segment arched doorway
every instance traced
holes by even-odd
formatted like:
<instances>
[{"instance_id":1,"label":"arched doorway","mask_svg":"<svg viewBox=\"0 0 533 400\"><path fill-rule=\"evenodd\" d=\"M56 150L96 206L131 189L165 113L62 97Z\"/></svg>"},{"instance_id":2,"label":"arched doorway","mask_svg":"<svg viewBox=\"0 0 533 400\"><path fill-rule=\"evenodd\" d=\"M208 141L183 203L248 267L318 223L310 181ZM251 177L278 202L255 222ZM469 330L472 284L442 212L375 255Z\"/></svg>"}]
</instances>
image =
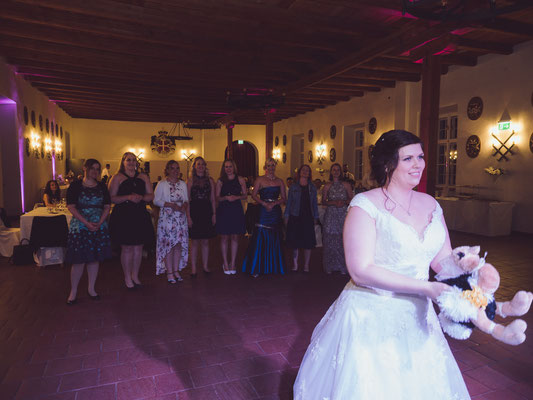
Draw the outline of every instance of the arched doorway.
<instances>
[{"instance_id":1,"label":"arched doorway","mask_svg":"<svg viewBox=\"0 0 533 400\"><path fill-rule=\"evenodd\" d=\"M238 140L232 142L232 147L233 159L237 165L238 175L245 177L252 178L251 183L258 176L258 161L257 150L253 144L246 141ZM225 153L225 158L228 158L228 149L226 146Z\"/></svg>"}]
</instances>

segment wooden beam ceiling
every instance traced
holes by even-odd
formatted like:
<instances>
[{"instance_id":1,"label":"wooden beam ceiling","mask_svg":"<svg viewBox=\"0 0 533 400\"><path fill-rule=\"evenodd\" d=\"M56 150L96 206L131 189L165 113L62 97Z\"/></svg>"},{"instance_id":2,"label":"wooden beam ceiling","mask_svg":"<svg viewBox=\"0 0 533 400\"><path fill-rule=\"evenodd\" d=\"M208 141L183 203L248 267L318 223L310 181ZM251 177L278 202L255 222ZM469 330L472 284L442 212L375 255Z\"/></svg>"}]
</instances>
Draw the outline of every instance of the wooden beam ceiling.
<instances>
[{"instance_id":1,"label":"wooden beam ceiling","mask_svg":"<svg viewBox=\"0 0 533 400\"><path fill-rule=\"evenodd\" d=\"M446 73L450 65L475 66L480 55L488 54L511 55L514 45L533 38L533 5L523 0L507 0L504 5L497 2L495 18L435 22L403 16L400 2L396 0L265 0L258 2L243 0L190 1L176 0L3 0L0 15L0 55L34 86L48 96L73 117L145 121L214 121L223 113L232 113L231 117L242 123L264 123L265 116L262 110L235 110L227 104L227 93L238 94L243 92L272 93L284 97L285 104L277 108L274 120L287 118L395 86L397 81L419 82L422 69L416 58L446 49L441 58L441 73ZM480 32L490 34L490 40L480 40Z\"/></svg>"}]
</instances>

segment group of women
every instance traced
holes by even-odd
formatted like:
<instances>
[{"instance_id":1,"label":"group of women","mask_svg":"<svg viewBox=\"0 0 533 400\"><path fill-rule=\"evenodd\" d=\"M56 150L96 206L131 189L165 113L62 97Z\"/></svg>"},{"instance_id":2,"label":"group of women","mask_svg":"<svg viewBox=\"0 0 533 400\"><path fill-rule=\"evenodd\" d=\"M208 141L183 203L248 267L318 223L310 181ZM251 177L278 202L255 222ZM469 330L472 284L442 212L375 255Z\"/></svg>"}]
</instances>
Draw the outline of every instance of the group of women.
<instances>
[{"instance_id":1,"label":"group of women","mask_svg":"<svg viewBox=\"0 0 533 400\"><path fill-rule=\"evenodd\" d=\"M183 280L179 272L187 265L189 253L189 239L191 239L191 277L196 277L199 247L201 251L203 271L208 275L208 240L219 233L221 241L224 274L236 274L236 258L239 235L244 234L244 214L240 200L246 198L247 193L244 179L238 176L234 162L227 159L223 164L219 180L215 183L208 173L205 160L198 156L193 163L190 178L187 183L180 180L180 169L177 161L170 160L164 169L166 179L159 181L154 193L148 176L139 171L139 162L133 153L127 152L122 157L119 170L111 179L108 186L99 181L101 165L96 159L89 159L85 162L83 179L72 183L67 190L67 207L73 216L70 226L65 262L72 263L71 278L71 290L66 303L70 305L77 303L78 285L86 265L88 274L88 296L96 301L100 298L94 287L100 262L111 257L111 243L119 245L125 285L128 290L134 290L142 286L139 276L143 246L151 246L156 242L156 274L166 274L168 282L172 284ZM157 228L157 242L155 238L151 218L145 206L151 201L160 208ZM52 193L45 192L45 201L54 199L54 183L58 187L54 180L46 186ZM115 204L107 225L107 218L110 213L111 203ZM228 257L228 242L231 242L231 255ZM219 200L216 208L215 198Z\"/></svg>"}]
</instances>

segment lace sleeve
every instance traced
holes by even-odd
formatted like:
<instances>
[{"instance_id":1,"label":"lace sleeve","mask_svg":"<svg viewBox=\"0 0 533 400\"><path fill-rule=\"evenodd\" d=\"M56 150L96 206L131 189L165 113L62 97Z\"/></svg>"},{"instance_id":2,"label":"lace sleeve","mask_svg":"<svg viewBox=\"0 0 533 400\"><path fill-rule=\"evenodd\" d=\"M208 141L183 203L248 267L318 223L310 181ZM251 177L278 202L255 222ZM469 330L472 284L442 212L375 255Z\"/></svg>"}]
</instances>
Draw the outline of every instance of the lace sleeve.
<instances>
[{"instance_id":1,"label":"lace sleeve","mask_svg":"<svg viewBox=\"0 0 533 400\"><path fill-rule=\"evenodd\" d=\"M362 193L355 195L351 201L349 207L355 207L355 206L359 207L365 211L371 218L376 219L377 215L377 210L375 205Z\"/></svg>"}]
</instances>

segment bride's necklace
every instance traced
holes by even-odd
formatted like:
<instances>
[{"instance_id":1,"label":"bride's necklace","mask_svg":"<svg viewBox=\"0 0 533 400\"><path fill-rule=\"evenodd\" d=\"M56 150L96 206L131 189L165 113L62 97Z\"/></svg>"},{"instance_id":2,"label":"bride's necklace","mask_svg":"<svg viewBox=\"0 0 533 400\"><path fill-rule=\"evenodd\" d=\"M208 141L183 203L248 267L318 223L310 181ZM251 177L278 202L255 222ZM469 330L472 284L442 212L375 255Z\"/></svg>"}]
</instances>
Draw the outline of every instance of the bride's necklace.
<instances>
[{"instance_id":1,"label":"bride's necklace","mask_svg":"<svg viewBox=\"0 0 533 400\"><path fill-rule=\"evenodd\" d=\"M411 215L410 208L411 206L411 202L413 193L411 190L409 200L408 207L406 208L399 202L394 199L387 190L386 188L382 187L382 191L385 196L388 200L391 200L394 204L400 206L410 217Z\"/></svg>"},{"instance_id":2,"label":"bride's necklace","mask_svg":"<svg viewBox=\"0 0 533 400\"><path fill-rule=\"evenodd\" d=\"M276 178L275 176L265 175L270 181L274 181Z\"/></svg>"}]
</instances>

